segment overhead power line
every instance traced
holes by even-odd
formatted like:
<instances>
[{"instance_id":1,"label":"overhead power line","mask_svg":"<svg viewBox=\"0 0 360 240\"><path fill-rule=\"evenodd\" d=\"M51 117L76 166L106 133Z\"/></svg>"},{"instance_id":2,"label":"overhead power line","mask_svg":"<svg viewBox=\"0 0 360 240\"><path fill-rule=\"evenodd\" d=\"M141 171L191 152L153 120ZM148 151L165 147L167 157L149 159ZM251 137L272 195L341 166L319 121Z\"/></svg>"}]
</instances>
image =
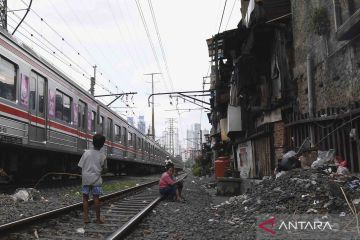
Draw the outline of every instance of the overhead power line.
<instances>
[{"instance_id":1,"label":"overhead power line","mask_svg":"<svg viewBox=\"0 0 360 240\"><path fill-rule=\"evenodd\" d=\"M155 13L153 7L151 0L148 0L148 2L152 17L156 32L160 47L162 55L162 56L165 66L167 74L168 75L171 88L172 92L174 89L173 84L171 76L169 69L167 60L163 44L158 26Z\"/></svg>"},{"instance_id":2,"label":"overhead power line","mask_svg":"<svg viewBox=\"0 0 360 240\"><path fill-rule=\"evenodd\" d=\"M142 23L144 27L148 41L152 50L153 55L156 61L159 72L161 72L162 68L161 67L160 62L157 55L155 47L150 34L149 29L140 4L138 0L135 0L140 17L141 17ZM164 83L167 90L168 88L166 82L164 80Z\"/></svg>"},{"instance_id":3,"label":"overhead power line","mask_svg":"<svg viewBox=\"0 0 360 240\"><path fill-rule=\"evenodd\" d=\"M226 31L228 26L228 25L230 21L234 8L236 4L237 0L234 0L234 1L230 14L227 22L225 28Z\"/></svg>"},{"instance_id":4,"label":"overhead power line","mask_svg":"<svg viewBox=\"0 0 360 240\"><path fill-rule=\"evenodd\" d=\"M218 30L218 34L220 31L220 30L222 23L224 15L224 13L226 8L227 0L225 0L225 2L222 14L221 19Z\"/></svg>"}]
</instances>

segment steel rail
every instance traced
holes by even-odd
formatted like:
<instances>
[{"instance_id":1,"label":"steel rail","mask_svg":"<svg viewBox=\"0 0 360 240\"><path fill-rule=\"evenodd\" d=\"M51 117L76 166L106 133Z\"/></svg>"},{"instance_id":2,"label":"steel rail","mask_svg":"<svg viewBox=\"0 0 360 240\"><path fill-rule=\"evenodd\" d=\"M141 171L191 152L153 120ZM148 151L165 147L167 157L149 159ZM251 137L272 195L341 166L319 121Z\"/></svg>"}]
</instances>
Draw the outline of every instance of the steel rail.
<instances>
[{"instance_id":1,"label":"steel rail","mask_svg":"<svg viewBox=\"0 0 360 240\"><path fill-rule=\"evenodd\" d=\"M108 237L105 239L110 240L122 239L129 234L132 229L139 223L139 221L147 215L162 199L161 195L154 200L146 207L132 218L120 228ZM183 174L176 182L177 183L183 180L187 177L187 174Z\"/></svg>"},{"instance_id":2,"label":"steel rail","mask_svg":"<svg viewBox=\"0 0 360 240\"><path fill-rule=\"evenodd\" d=\"M46 212L22 219L1 225L0 226L0 235L4 234L9 231L13 229L15 229L23 227L28 224L31 224L43 219L50 218L54 216L68 212L75 209L82 208L82 202L78 203ZM158 183L158 180L154 181L152 181L141 185L130 188L113 193L105 195L101 197L100 196L100 200L106 200L123 195L130 193L139 191L146 187L154 185ZM89 204L93 204L93 200L89 200Z\"/></svg>"}]
</instances>

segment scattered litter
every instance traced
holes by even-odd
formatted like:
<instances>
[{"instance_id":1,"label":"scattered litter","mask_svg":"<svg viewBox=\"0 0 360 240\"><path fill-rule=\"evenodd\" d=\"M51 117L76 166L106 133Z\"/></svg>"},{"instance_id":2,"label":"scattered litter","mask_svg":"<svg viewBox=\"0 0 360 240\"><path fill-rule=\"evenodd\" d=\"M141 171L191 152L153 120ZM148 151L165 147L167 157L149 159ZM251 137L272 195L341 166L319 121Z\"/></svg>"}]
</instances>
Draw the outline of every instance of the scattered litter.
<instances>
[{"instance_id":1,"label":"scattered litter","mask_svg":"<svg viewBox=\"0 0 360 240\"><path fill-rule=\"evenodd\" d=\"M39 236L37 230L35 228L34 233L34 235L36 239L39 239Z\"/></svg>"},{"instance_id":2,"label":"scattered litter","mask_svg":"<svg viewBox=\"0 0 360 240\"><path fill-rule=\"evenodd\" d=\"M22 217L25 215L23 214L18 215L21 217Z\"/></svg>"},{"instance_id":3,"label":"scattered litter","mask_svg":"<svg viewBox=\"0 0 360 240\"><path fill-rule=\"evenodd\" d=\"M156 214L156 210L152 210L153 213Z\"/></svg>"},{"instance_id":4,"label":"scattered litter","mask_svg":"<svg viewBox=\"0 0 360 240\"><path fill-rule=\"evenodd\" d=\"M318 200L314 200L313 205L316 205L320 203L320 201Z\"/></svg>"},{"instance_id":5,"label":"scattered litter","mask_svg":"<svg viewBox=\"0 0 360 240\"><path fill-rule=\"evenodd\" d=\"M316 185L316 181L311 181L311 184Z\"/></svg>"},{"instance_id":6,"label":"scattered litter","mask_svg":"<svg viewBox=\"0 0 360 240\"><path fill-rule=\"evenodd\" d=\"M136 186L137 186L141 185L137 183Z\"/></svg>"},{"instance_id":7,"label":"scattered litter","mask_svg":"<svg viewBox=\"0 0 360 240\"><path fill-rule=\"evenodd\" d=\"M282 171L276 174L276 179L280 177L281 177L281 176L286 174L286 171Z\"/></svg>"},{"instance_id":8,"label":"scattered litter","mask_svg":"<svg viewBox=\"0 0 360 240\"><path fill-rule=\"evenodd\" d=\"M306 194L304 195L300 196L303 198L310 196L310 194Z\"/></svg>"},{"instance_id":9,"label":"scattered litter","mask_svg":"<svg viewBox=\"0 0 360 240\"><path fill-rule=\"evenodd\" d=\"M145 235L151 234L152 232L152 230L144 229L143 232Z\"/></svg>"},{"instance_id":10,"label":"scattered litter","mask_svg":"<svg viewBox=\"0 0 360 240\"><path fill-rule=\"evenodd\" d=\"M332 162L334 162L333 161L335 157L335 150L333 149L331 149L327 151L318 151L318 155L317 160L312 163L311 168L316 169L321 167Z\"/></svg>"},{"instance_id":11,"label":"scattered litter","mask_svg":"<svg viewBox=\"0 0 360 240\"><path fill-rule=\"evenodd\" d=\"M346 213L344 212L342 212L338 215L341 217L345 217L346 215Z\"/></svg>"},{"instance_id":12,"label":"scattered litter","mask_svg":"<svg viewBox=\"0 0 360 240\"><path fill-rule=\"evenodd\" d=\"M306 213L315 213L319 212L315 209L311 208L312 209L308 209Z\"/></svg>"},{"instance_id":13,"label":"scattered litter","mask_svg":"<svg viewBox=\"0 0 360 240\"><path fill-rule=\"evenodd\" d=\"M229 220L230 221L226 221L231 225L235 225L235 223L234 222Z\"/></svg>"},{"instance_id":14,"label":"scattered litter","mask_svg":"<svg viewBox=\"0 0 360 240\"><path fill-rule=\"evenodd\" d=\"M225 204L230 204L230 202L229 201L225 201Z\"/></svg>"},{"instance_id":15,"label":"scattered litter","mask_svg":"<svg viewBox=\"0 0 360 240\"><path fill-rule=\"evenodd\" d=\"M356 205L360 203L360 198L356 199L355 199L351 202L354 202L352 203Z\"/></svg>"},{"instance_id":16,"label":"scattered litter","mask_svg":"<svg viewBox=\"0 0 360 240\"><path fill-rule=\"evenodd\" d=\"M213 219L209 219L208 222L213 222L215 220Z\"/></svg>"},{"instance_id":17,"label":"scattered litter","mask_svg":"<svg viewBox=\"0 0 360 240\"><path fill-rule=\"evenodd\" d=\"M173 212L177 212L181 210L180 209L177 209Z\"/></svg>"},{"instance_id":18,"label":"scattered litter","mask_svg":"<svg viewBox=\"0 0 360 240\"><path fill-rule=\"evenodd\" d=\"M76 231L78 233L84 234L85 232L84 228L77 228Z\"/></svg>"},{"instance_id":19,"label":"scattered litter","mask_svg":"<svg viewBox=\"0 0 360 240\"><path fill-rule=\"evenodd\" d=\"M326 208L327 208L333 204L334 202L335 201L331 200L329 201L326 203L325 203L323 207Z\"/></svg>"},{"instance_id":20,"label":"scattered litter","mask_svg":"<svg viewBox=\"0 0 360 240\"><path fill-rule=\"evenodd\" d=\"M195 183L195 181L193 180L190 182Z\"/></svg>"},{"instance_id":21,"label":"scattered litter","mask_svg":"<svg viewBox=\"0 0 360 240\"><path fill-rule=\"evenodd\" d=\"M168 204L169 203L164 203L163 206L167 206Z\"/></svg>"},{"instance_id":22,"label":"scattered litter","mask_svg":"<svg viewBox=\"0 0 360 240\"><path fill-rule=\"evenodd\" d=\"M18 190L13 196L12 194L12 199L13 197L14 201L21 201L26 202L33 199L30 199L30 195L28 191L26 190Z\"/></svg>"},{"instance_id":23,"label":"scattered litter","mask_svg":"<svg viewBox=\"0 0 360 240\"><path fill-rule=\"evenodd\" d=\"M349 188L353 191L354 191L360 187L360 181L358 179L354 179L354 180L347 182L347 184L348 188Z\"/></svg>"},{"instance_id":24,"label":"scattered litter","mask_svg":"<svg viewBox=\"0 0 360 240\"><path fill-rule=\"evenodd\" d=\"M339 165L336 173L340 175L348 175L350 173L348 168L346 167L340 166Z\"/></svg>"}]
</instances>

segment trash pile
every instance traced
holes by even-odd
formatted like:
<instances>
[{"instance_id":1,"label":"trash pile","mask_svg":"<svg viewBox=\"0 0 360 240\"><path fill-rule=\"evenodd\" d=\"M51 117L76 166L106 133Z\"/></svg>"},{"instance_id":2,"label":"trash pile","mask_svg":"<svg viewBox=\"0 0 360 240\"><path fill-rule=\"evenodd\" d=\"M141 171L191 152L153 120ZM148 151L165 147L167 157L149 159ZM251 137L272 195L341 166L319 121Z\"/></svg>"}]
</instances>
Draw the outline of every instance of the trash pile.
<instances>
[{"instance_id":1,"label":"trash pile","mask_svg":"<svg viewBox=\"0 0 360 240\"><path fill-rule=\"evenodd\" d=\"M36 200L41 200L42 198L39 191L33 188L27 188L25 189L17 189L13 195L11 195L12 199L15 201L19 201L26 202Z\"/></svg>"},{"instance_id":2,"label":"trash pile","mask_svg":"<svg viewBox=\"0 0 360 240\"><path fill-rule=\"evenodd\" d=\"M331 176L322 170L306 169L297 168L287 172L277 178L272 178L263 180L245 194L239 196L233 197L229 199L229 203L222 206L229 209L234 214L244 219L248 217L254 217L258 213L296 214L315 213L347 214L351 211L345 198L345 194L350 204L360 210L360 181L357 177L351 176L339 179Z\"/></svg>"}]
</instances>

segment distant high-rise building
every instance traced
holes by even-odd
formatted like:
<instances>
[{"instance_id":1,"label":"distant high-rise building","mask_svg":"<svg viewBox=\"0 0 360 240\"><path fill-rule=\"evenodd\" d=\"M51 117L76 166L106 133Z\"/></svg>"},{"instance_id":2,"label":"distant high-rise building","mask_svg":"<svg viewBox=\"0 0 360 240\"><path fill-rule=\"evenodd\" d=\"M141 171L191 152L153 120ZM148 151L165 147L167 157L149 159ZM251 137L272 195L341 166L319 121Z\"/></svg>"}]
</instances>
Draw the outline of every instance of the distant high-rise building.
<instances>
[{"instance_id":1,"label":"distant high-rise building","mask_svg":"<svg viewBox=\"0 0 360 240\"><path fill-rule=\"evenodd\" d=\"M195 123L194 126L194 135L193 139L194 143L194 147L196 150L200 150L201 149L200 144L200 136L201 124L197 123Z\"/></svg>"},{"instance_id":2,"label":"distant high-rise building","mask_svg":"<svg viewBox=\"0 0 360 240\"><path fill-rule=\"evenodd\" d=\"M146 133L146 125L145 121L144 116L139 116L138 119L138 124L137 122L138 126L138 130L144 134Z\"/></svg>"},{"instance_id":3,"label":"distant high-rise building","mask_svg":"<svg viewBox=\"0 0 360 240\"><path fill-rule=\"evenodd\" d=\"M134 126L134 118L132 117L127 117L127 121L129 125L130 124L132 126Z\"/></svg>"}]
</instances>

